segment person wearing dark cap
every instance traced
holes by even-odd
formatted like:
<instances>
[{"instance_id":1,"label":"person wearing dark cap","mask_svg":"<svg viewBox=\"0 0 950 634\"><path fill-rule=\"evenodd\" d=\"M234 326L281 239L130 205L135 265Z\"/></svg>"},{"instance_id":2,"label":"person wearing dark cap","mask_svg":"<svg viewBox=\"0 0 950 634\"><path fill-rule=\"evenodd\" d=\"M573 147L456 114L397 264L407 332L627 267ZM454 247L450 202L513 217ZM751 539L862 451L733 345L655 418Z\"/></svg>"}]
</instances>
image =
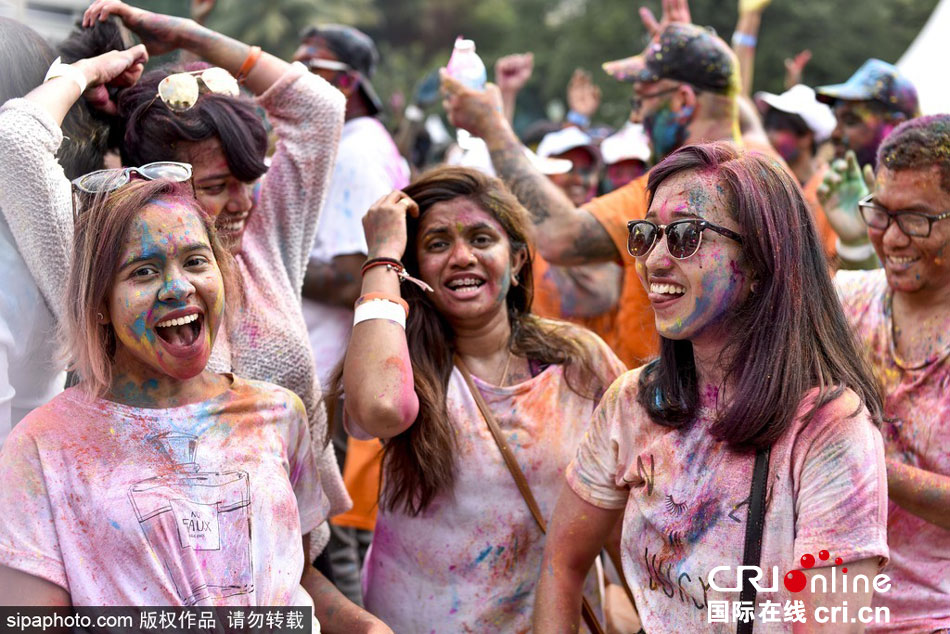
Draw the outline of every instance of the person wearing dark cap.
<instances>
[{"instance_id":1,"label":"person wearing dark cap","mask_svg":"<svg viewBox=\"0 0 950 634\"><path fill-rule=\"evenodd\" d=\"M636 367L656 354L658 341L649 300L635 272L633 259L627 256L628 220L645 216L647 205L645 176L578 208L524 156L520 143L503 116L498 111L492 89L480 92L468 89L443 73L443 92L449 117L456 126L465 128L487 142L496 171L531 213L538 232L537 248L543 257L553 264L568 265L615 260L625 265L624 286L621 296L615 336L605 338L628 367ZM656 161L684 144L729 139L772 154L771 146L760 129L754 129L745 137L740 136L737 101L739 78L735 56L726 44L711 31L691 24L687 0L664 0L663 15L659 23L645 10L640 11L646 26L655 36L641 56L606 64L604 69L616 78L634 82L634 108L632 120L642 123L652 142Z\"/></svg>"},{"instance_id":2,"label":"person wearing dark cap","mask_svg":"<svg viewBox=\"0 0 950 634\"><path fill-rule=\"evenodd\" d=\"M382 104L370 82L380 57L371 38L357 29L342 25L318 25L306 29L294 57L335 86L346 96L345 124L304 282L302 306L319 379L323 386L329 385L332 373L345 352L353 321L353 306L360 293L361 271L367 251L361 219L375 201L394 190L404 188L409 182L409 168L389 133L377 117L382 111ZM335 420L334 444L348 490L354 502L353 510L336 517L331 524L331 539L328 549L330 570L339 589L356 604L361 605L360 572L362 558L371 539L377 501L380 445L377 440L362 441L346 437L341 420ZM342 415L342 401L329 408L336 418Z\"/></svg>"},{"instance_id":3,"label":"person wearing dark cap","mask_svg":"<svg viewBox=\"0 0 950 634\"><path fill-rule=\"evenodd\" d=\"M838 122L831 137L838 158L844 158L847 150L853 150L860 166L868 164L875 166L877 150L883 139L899 124L920 115L916 88L895 66L874 58L867 60L845 83L816 87L816 99L833 107Z\"/></svg>"},{"instance_id":4,"label":"person wearing dark cap","mask_svg":"<svg viewBox=\"0 0 950 634\"><path fill-rule=\"evenodd\" d=\"M831 165L818 192L829 222L838 235L837 249L843 268L873 268L879 265L858 212L858 202L870 192L878 149L885 137L900 124L920 115L916 88L895 66L874 58L868 60L844 83L815 88L818 100L832 106L837 120L837 125L831 136L837 158Z\"/></svg>"}]
</instances>

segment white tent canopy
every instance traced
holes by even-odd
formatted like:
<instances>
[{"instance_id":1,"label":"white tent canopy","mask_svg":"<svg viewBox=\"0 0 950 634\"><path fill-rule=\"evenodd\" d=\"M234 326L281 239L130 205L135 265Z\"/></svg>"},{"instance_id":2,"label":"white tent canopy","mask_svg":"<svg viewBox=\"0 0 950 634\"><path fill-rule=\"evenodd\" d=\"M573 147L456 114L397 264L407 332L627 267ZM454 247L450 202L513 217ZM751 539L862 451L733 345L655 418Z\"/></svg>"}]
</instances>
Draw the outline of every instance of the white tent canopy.
<instances>
[{"instance_id":1,"label":"white tent canopy","mask_svg":"<svg viewBox=\"0 0 950 634\"><path fill-rule=\"evenodd\" d=\"M921 109L924 114L950 113L950 83L947 68L947 61L950 57L950 0L940 0L924 27L896 65L914 84L918 91Z\"/></svg>"}]
</instances>

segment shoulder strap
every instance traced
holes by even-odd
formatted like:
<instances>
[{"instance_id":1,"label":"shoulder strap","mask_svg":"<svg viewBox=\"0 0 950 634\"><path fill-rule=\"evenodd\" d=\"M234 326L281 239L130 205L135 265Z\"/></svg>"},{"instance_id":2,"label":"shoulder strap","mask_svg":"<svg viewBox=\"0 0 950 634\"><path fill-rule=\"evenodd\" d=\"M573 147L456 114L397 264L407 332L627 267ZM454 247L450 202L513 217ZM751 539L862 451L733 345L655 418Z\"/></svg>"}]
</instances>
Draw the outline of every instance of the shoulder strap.
<instances>
[{"instance_id":1,"label":"shoulder strap","mask_svg":"<svg viewBox=\"0 0 950 634\"><path fill-rule=\"evenodd\" d=\"M517 462L495 418L474 382L467 368L459 357L455 355L454 360L462 375L483 417L522 496L542 534L546 534L546 523L524 474ZM582 597L582 613L584 620L592 634L605 634L586 597Z\"/></svg>"},{"instance_id":2,"label":"shoulder strap","mask_svg":"<svg viewBox=\"0 0 950 634\"><path fill-rule=\"evenodd\" d=\"M769 466L769 448L757 450L755 459L746 526L743 559L743 566L759 566L761 559L761 553L765 516L766 497ZM749 601L754 604L756 596L756 590L749 579L749 575L744 574L742 589L740 595L740 601ZM740 621L737 625L737 634L751 634L754 624L751 619L747 621Z\"/></svg>"}]
</instances>

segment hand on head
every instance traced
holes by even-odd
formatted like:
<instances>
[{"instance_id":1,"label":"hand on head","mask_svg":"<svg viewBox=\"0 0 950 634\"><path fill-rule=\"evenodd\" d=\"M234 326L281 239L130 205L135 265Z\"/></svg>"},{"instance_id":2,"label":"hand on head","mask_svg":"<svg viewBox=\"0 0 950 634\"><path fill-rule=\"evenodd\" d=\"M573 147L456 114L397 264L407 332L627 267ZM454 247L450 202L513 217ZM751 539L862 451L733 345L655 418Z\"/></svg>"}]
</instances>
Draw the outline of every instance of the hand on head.
<instances>
[{"instance_id":1,"label":"hand on head","mask_svg":"<svg viewBox=\"0 0 950 634\"><path fill-rule=\"evenodd\" d=\"M497 125L505 123L501 93L497 85L490 83L486 84L485 90L475 90L467 87L450 76L444 68L440 70L441 87L440 91L443 97L443 106L452 125L464 129L478 137L484 137L486 131Z\"/></svg>"},{"instance_id":2,"label":"hand on head","mask_svg":"<svg viewBox=\"0 0 950 634\"><path fill-rule=\"evenodd\" d=\"M117 114L117 108L108 91L108 86L116 86L127 87L135 84L141 76L149 57L145 46L140 44L124 51L111 51L95 57L77 61L75 65L79 67L88 80L85 96L90 105L109 114Z\"/></svg>"},{"instance_id":3,"label":"hand on head","mask_svg":"<svg viewBox=\"0 0 950 634\"><path fill-rule=\"evenodd\" d=\"M159 55L173 51L180 48L178 41L178 30L175 25L179 20L133 7L118 0L95 0L85 12L82 21L83 27L90 27L97 21L105 21L109 16L114 15L120 18L126 27L139 36L151 55Z\"/></svg>"},{"instance_id":4,"label":"hand on head","mask_svg":"<svg viewBox=\"0 0 950 634\"><path fill-rule=\"evenodd\" d=\"M567 88L567 102L570 109L588 118L592 117L596 112L601 101L601 90L592 80L590 73L578 67L573 73Z\"/></svg>"},{"instance_id":5,"label":"hand on head","mask_svg":"<svg viewBox=\"0 0 950 634\"><path fill-rule=\"evenodd\" d=\"M872 191L874 186L874 177L873 168L869 165L865 165L863 171L859 165L854 151L849 150L844 159L838 159L832 162L817 192L829 223L838 235L843 244L867 243L867 228L860 214L858 202Z\"/></svg>"},{"instance_id":6,"label":"hand on head","mask_svg":"<svg viewBox=\"0 0 950 634\"><path fill-rule=\"evenodd\" d=\"M688 0L663 0L661 19L657 21L651 10L646 7L639 8L639 14L644 26L651 37L656 37L669 25L673 23L691 23L691 17L688 4Z\"/></svg>"},{"instance_id":7,"label":"hand on head","mask_svg":"<svg viewBox=\"0 0 950 634\"><path fill-rule=\"evenodd\" d=\"M401 259L404 255L408 239L406 218L407 214L415 217L419 217L419 207L414 201L400 190L395 190L379 199L372 205L363 218L362 222L368 248L368 257L386 257Z\"/></svg>"},{"instance_id":8,"label":"hand on head","mask_svg":"<svg viewBox=\"0 0 950 634\"><path fill-rule=\"evenodd\" d=\"M533 53L528 52L523 54L513 54L501 57L496 62L494 67L495 81L502 93L517 94L532 75L533 69Z\"/></svg>"}]
</instances>

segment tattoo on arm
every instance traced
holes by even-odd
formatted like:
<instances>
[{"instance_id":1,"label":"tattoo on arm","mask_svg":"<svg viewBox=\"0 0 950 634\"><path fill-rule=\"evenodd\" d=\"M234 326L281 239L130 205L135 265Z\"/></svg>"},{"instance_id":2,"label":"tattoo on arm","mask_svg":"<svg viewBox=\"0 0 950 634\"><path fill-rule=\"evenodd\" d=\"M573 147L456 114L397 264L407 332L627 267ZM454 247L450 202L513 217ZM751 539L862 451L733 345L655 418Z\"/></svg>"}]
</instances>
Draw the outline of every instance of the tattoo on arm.
<instances>
[{"instance_id":1,"label":"tattoo on arm","mask_svg":"<svg viewBox=\"0 0 950 634\"><path fill-rule=\"evenodd\" d=\"M537 229L538 248L544 258L553 264L566 265L617 259L618 253L607 231L594 216L584 209L577 209L562 191L533 166L516 138L507 135L502 139L488 143L493 166L500 177L529 212Z\"/></svg>"}]
</instances>

